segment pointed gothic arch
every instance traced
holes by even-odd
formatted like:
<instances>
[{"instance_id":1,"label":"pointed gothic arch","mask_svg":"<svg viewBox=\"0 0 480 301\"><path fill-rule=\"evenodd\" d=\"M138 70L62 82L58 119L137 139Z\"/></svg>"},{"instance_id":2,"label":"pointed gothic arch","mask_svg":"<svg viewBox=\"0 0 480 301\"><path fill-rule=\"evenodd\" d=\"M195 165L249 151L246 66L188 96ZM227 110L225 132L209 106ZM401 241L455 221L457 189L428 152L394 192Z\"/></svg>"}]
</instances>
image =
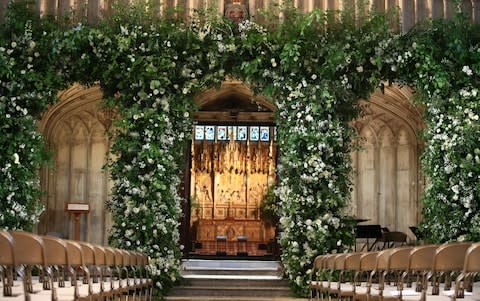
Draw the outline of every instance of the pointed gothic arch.
<instances>
[{"instance_id":1,"label":"pointed gothic arch","mask_svg":"<svg viewBox=\"0 0 480 301\"><path fill-rule=\"evenodd\" d=\"M107 242L107 233L110 223L110 218L105 208L110 183L107 175L103 169L106 162L106 155L109 149L109 141L105 131L110 122L105 119L100 106L103 94L98 86L88 88L77 84L59 93L59 102L49 107L42 117L39 128L44 135L48 146L53 155L53 166L44 168L41 172L41 186L46 193L44 199L46 211L42 216L38 228L39 233L55 232L64 237L72 237L72 227L71 216L64 212L65 203L72 202L88 202L91 208L90 213L82 218L81 238L90 242L102 244Z\"/></svg>"},{"instance_id":2,"label":"pointed gothic arch","mask_svg":"<svg viewBox=\"0 0 480 301\"><path fill-rule=\"evenodd\" d=\"M355 187L352 196L352 213L362 218L370 219L370 223L376 223L386 226L391 230L402 231L414 238L408 227L415 225L419 222L421 209L420 196L424 189L419 156L424 146L418 132L423 128L421 109L413 104L413 92L410 88L394 85L385 88L384 93L378 91L367 101L361 102L365 107L365 113L362 118L354 121L354 125L360 137L360 141L365 140L361 149L352 153L354 172L353 182Z\"/></svg>"}]
</instances>

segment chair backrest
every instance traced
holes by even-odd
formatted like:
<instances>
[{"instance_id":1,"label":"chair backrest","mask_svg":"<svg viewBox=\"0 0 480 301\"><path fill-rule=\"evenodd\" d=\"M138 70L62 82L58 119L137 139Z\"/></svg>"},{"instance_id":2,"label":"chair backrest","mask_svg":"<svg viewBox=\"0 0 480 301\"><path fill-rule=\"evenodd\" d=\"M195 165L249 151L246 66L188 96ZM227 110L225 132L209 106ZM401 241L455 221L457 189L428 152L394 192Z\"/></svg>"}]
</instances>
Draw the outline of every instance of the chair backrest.
<instances>
[{"instance_id":1,"label":"chair backrest","mask_svg":"<svg viewBox=\"0 0 480 301\"><path fill-rule=\"evenodd\" d=\"M374 270L376 266L376 262L377 256L379 253L378 251L373 251L375 252L369 252L362 254L361 258L360 259L360 265L359 270L362 271L370 271Z\"/></svg>"},{"instance_id":2,"label":"chair backrest","mask_svg":"<svg viewBox=\"0 0 480 301\"><path fill-rule=\"evenodd\" d=\"M104 248L104 247L97 245L93 245L95 261L95 265L98 266L105 266L106 264L106 252Z\"/></svg>"},{"instance_id":3,"label":"chair backrest","mask_svg":"<svg viewBox=\"0 0 480 301\"><path fill-rule=\"evenodd\" d=\"M88 266L95 265L95 252L93 247L91 244L81 241L77 241L77 242L81 247L83 254L84 260L84 264Z\"/></svg>"},{"instance_id":4,"label":"chair backrest","mask_svg":"<svg viewBox=\"0 0 480 301\"><path fill-rule=\"evenodd\" d=\"M113 250L115 257L115 265L121 267L119 266L123 266L123 253L120 249L114 248Z\"/></svg>"},{"instance_id":5,"label":"chair backrest","mask_svg":"<svg viewBox=\"0 0 480 301\"><path fill-rule=\"evenodd\" d=\"M138 266L139 264L138 252L134 251L128 251L129 253L130 258L131 262L131 265L134 266Z\"/></svg>"},{"instance_id":6,"label":"chair backrest","mask_svg":"<svg viewBox=\"0 0 480 301\"><path fill-rule=\"evenodd\" d=\"M323 266L323 261L326 257L326 255L318 255L314 260L313 267L313 271L321 270Z\"/></svg>"},{"instance_id":7,"label":"chair backrest","mask_svg":"<svg viewBox=\"0 0 480 301\"><path fill-rule=\"evenodd\" d=\"M14 250L15 254L16 264L37 265L41 265L45 266L46 262L45 246L42 239L38 236L34 234L26 232L20 231L11 231L10 233L13 238L14 242Z\"/></svg>"},{"instance_id":8,"label":"chair backrest","mask_svg":"<svg viewBox=\"0 0 480 301\"><path fill-rule=\"evenodd\" d=\"M465 257L464 268L464 272L467 273L476 273L480 272L480 243L473 243L467 251Z\"/></svg>"},{"instance_id":9,"label":"chair backrest","mask_svg":"<svg viewBox=\"0 0 480 301\"><path fill-rule=\"evenodd\" d=\"M74 266L83 266L84 264L84 260L82 248L78 243L78 242L70 240L64 240L67 245L67 252L69 265Z\"/></svg>"},{"instance_id":10,"label":"chair backrest","mask_svg":"<svg viewBox=\"0 0 480 301\"><path fill-rule=\"evenodd\" d=\"M378 253L376 258L375 269L379 271L381 270L382 271L388 270L388 264L390 255L393 249L387 249L383 250Z\"/></svg>"},{"instance_id":11,"label":"chair backrest","mask_svg":"<svg viewBox=\"0 0 480 301\"><path fill-rule=\"evenodd\" d=\"M144 265L147 266L149 265L149 258L147 254L143 253L141 253L143 260Z\"/></svg>"},{"instance_id":12,"label":"chair backrest","mask_svg":"<svg viewBox=\"0 0 480 301\"><path fill-rule=\"evenodd\" d=\"M338 254L333 254L327 258L325 262L324 268L331 271L335 269L335 261Z\"/></svg>"},{"instance_id":13,"label":"chair backrest","mask_svg":"<svg viewBox=\"0 0 480 301\"><path fill-rule=\"evenodd\" d=\"M402 248L398 248L392 249L392 253L391 251L388 261L388 270L404 271L408 270L409 260L409 258L410 254L414 247L400 247Z\"/></svg>"},{"instance_id":14,"label":"chair backrest","mask_svg":"<svg viewBox=\"0 0 480 301\"><path fill-rule=\"evenodd\" d=\"M112 266L116 265L115 258L115 254L114 250L110 247L104 247L105 255L105 259L106 265L111 266Z\"/></svg>"},{"instance_id":15,"label":"chair backrest","mask_svg":"<svg viewBox=\"0 0 480 301\"><path fill-rule=\"evenodd\" d=\"M462 243L452 243L440 245L437 249L434 258L433 271L459 271L463 269L464 265L464 260L468 249L471 245L471 242L466 242Z\"/></svg>"},{"instance_id":16,"label":"chair backrest","mask_svg":"<svg viewBox=\"0 0 480 301\"><path fill-rule=\"evenodd\" d=\"M345 269L351 271L356 271L360 269L360 259L363 254L358 252L356 253L349 253L345 259Z\"/></svg>"},{"instance_id":17,"label":"chair backrest","mask_svg":"<svg viewBox=\"0 0 480 301\"><path fill-rule=\"evenodd\" d=\"M338 255L335 257L334 265L334 269L337 270L344 270L345 268L345 260L348 254L347 253L343 253Z\"/></svg>"},{"instance_id":18,"label":"chair backrest","mask_svg":"<svg viewBox=\"0 0 480 301\"><path fill-rule=\"evenodd\" d=\"M0 265L14 265L15 263L14 241L13 237L7 232L5 231L0 230Z\"/></svg>"},{"instance_id":19,"label":"chair backrest","mask_svg":"<svg viewBox=\"0 0 480 301\"><path fill-rule=\"evenodd\" d=\"M117 249L117 250L121 255L121 262L123 263L120 265L124 267L131 266L131 261L129 253L125 250L121 249Z\"/></svg>"},{"instance_id":20,"label":"chair backrest","mask_svg":"<svg viewBox=\"0 0 480 301\"><path fill-rule=\"evenodd\" d=\"M67 245L65 241L56 237L48 236L41 236L45 247L46 257L46 261L47 265L68 265L68 252Z\"/></svg>"},{"instance_id":21,"label":"chair backrest","mask_svg":"<svg viewBox=\"0 0 480 301\"><path fill-rule=\"evenodd\" d=\"M413 271L424 271L433 269L433 260L435 256L436 248L437 250L438 245L427 245L421 246L416 247L410 252L409 259L408 270Z\"/></svg>"}]
</instances>

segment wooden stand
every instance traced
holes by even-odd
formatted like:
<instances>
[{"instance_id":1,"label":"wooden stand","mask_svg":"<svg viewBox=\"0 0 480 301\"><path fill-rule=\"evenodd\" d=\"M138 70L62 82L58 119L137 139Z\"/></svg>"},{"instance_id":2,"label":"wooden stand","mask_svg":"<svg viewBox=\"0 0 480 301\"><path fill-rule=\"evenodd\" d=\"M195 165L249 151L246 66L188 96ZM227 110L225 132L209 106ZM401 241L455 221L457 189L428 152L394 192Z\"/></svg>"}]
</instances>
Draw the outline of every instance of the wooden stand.
<instances>
[{"instance_id":1,"label":"wooden stand","mask_svg":"<svg viewBox=\"0 0 480 301\"><path fill-rule=\"evenodd\" d=\"M74 218L73 220L74 224L74 240L80 240L80 218L81 214L85 214L89 213L90 208L88 203L83 203L77 202L79 203L65 203L65 212L69 212L69 213L73 214Z\"/></svg>"}]
</instances>

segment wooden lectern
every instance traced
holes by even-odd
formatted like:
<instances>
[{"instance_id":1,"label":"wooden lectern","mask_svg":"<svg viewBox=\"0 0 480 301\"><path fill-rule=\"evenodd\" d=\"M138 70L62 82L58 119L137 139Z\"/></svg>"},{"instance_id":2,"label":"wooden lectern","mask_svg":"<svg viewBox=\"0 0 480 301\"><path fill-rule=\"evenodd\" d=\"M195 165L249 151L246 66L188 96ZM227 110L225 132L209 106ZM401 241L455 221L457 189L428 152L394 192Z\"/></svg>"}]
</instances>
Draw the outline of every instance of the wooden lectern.
<instances>
[{"instance_id":1,"label":"wooden lectern","mask_svg":"<svg viewBox=\"0 0 480 301\"><path fill-rule=\"evenodd\" d=\"M78 203L73 202L75 203L65 203L65 211L70 213L73 214L74 218L73 223L74 221L74 240L80 240L80 218L81 214L85 214L89 213L90 208L88 203L84 203L76 202Z\"/></svg>"}]
</instances>

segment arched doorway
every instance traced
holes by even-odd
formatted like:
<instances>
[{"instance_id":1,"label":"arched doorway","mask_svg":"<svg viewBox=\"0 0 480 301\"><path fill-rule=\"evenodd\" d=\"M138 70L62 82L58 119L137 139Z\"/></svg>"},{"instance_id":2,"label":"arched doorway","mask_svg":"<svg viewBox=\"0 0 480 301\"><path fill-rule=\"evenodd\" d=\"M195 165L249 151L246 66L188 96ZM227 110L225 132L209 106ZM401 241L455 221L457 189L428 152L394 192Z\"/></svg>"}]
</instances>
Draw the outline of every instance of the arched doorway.
<instances>
[{"instance_id":1,"label":"arched doorway","mask_svg":"<svg viewBox=\"0 0 480 301\"><path fill-rule=\"evenodd\" d=\"M363 219L368 219L368 224L378 224L392 231L401 231L407 233L413 240L414 236L409 227L419 224L421 209L420 196L424 189L424 182L419 159L423 144L418 132L424 127L419 108L414 106L412 102L413 96L410 88L394 85L385 88L384 93L378 91L372 95L368 101L360 102L365 108L363 117L356 120L353 124L360 138L361 149L352 153L352 160L354 171L353 179L352 208L352 214Z\"/></svg>"},{"instance_id":2,"label":"arched doorway","mask_svg":"<svg viewBox=\"0 0 480 301\"><path fill-rule=\"evenodd\" d=\"M45 205L45 211L42 215L37 230L40 234L51 233L66 238L74 238L73 231L72 217L65 210L65 203L88 203L90 207L90 212L81 216L80 239L97 244L106 244L111 221L109 214L105 207L110 185L109 177L103 168L106 162L107 155L110 145L105 129L110 126L111 116L100 107L103 96L102 92L98 86L87 88L77 84L59 93L59 102L48 109L43 115L40 124L40 130L45 137L48 146L53 156L53 164L41 170L41 181L42 189L45 193L43 201Z\"/></svg>"},{"instance_id":3,"label":"arched doorway","mask_svg":"<svg viewBox=\"0 0 480 301\"><path fill-rule=\"evenodd\" d=\"M275 226L262 217L261 204L268 189L274 185L276 178L277 149L275 136L276 132L274 121L275 106L269 101L261 97L254 97L252 93L243 83L236 81L228 81L223 83L220 89L207 90L195 99L200 109L194 115L194 125L190 153L190 165L188 169L186 179L189 203L187 209L189 218L183 222L188 239L187 243L189 256L225 255L257 256L276 255Z\"/></svg>"}]
</instances>

